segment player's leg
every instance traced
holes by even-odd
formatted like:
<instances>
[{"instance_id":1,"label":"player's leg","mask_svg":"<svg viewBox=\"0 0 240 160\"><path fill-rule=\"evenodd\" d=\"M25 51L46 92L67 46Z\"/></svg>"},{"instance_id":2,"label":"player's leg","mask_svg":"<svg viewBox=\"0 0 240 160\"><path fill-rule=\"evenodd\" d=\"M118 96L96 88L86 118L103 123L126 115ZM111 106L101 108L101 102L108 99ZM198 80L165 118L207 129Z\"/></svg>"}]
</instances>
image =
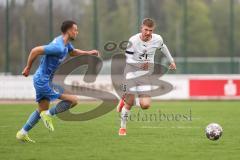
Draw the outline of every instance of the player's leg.
<instances>
[{"instance_id":1,"label":"player's leg","mask_svg":"<svg viewBox=\"0 0 240 160\"><path fill-rule=\"evenodd\" d=\"M139 101L141 108L145 110L145 109L149 109L151 104L151 97L147 95L139 95Z\"/></svg>"},{"instance_id":2,"label":"player's leg","mask_svg":"<svg viewBox=\"0 0 240 160\"><path fill-rule=\"evenodd\" d=\"M42 111L45 111L49 109L50 101L47 99L43 99L39 101L38 104L38 110L41 114Z\"/></svg>"},{"instance_id":3,"label":"player's leg","mask_svg":"<svg viewBox=\"0 0 240 160\"><path fill-rule=\"evenodd\" d=\"M49 108L50 102L48 99L44 99L40 101L39 101L38 105L38 109L40 113L40 116L46 128L50 131L54 131L54 127L53 125L51 116L47 115L46 112L47 112Z\"/></svg>"},{"instance_id":4,"label":"player's leg","mask_svg":"<svg viewBox=\"0 0 240 160\"><path fill-rule=\"evenodd\" d=\"M121 112L123 107L124 107L125 103L124 100L125 102L124 98L125 100L125 95L123 96L122 97L119 101L118 105L117 106L117 112L121 113L119 112Z\"/></svg>"},{"instance_id":5,"label":"player's leg","mask_svg":"<svg viewBox=\"0 0 240 160\"><path fill-rule=\"evenodd\" d=\"M61 113L72 108L77 105L77 100L78 100L77 96L68 94L63 94L58 98L62 100L61 101L57 103L57 105L50 108L47 112L47 114L53 116L59 113Z\"/></svg>"},{"instance_id":6,"label":"player's leg","mask_svg":"<svg viewBox=\"0 0 240 160\"><path fill-rule=\"evenodd\" d=\"M73 95L65 94L63 94L59 96L59 99L61 99L61 101L57 103L57 104L46 111L42 111L41 113L41 117L43 121L45 126L51 131L54 131L54 129L52 121L52 116L57 115L55 114L61 113L77 105L77 96ZM42 109L44 110L47 108Z\"/></svg>"},{"instance_id":7,"label":"player's leg","mask_svg":"<svg viewBox=\"0 0 240 160\"><path fill-rule=\"evenodd\" d=\"M117 112L119 112L119 114L122 110L125 104L125 97L129 95L126 94L129 94L128 91L130 88L131 84L129 84L129 81L125 80L124 80L123 84L122 82L121 88L124 93L121 98L117 106ZM127 64L126 65L124 69L124 77L127 77L127 75L130 71L131 72L135 71L136 67L135 69L134 66Z\"/></svg>"},{"instance_id":8,"label":"player's leg","mask_svg":"<svg viewBox=\"0 0 240 160\"><path fill-rule=\"evenodd\" d=\"M121 126L119 130L119 135L121 136L126 135L126 126L127 122L130 112L131 109L134 104L135 100L135 96L132 94L126 94L124 100L124 105L121 112Z\"/></svg>"},{"instance_id":9,"label":"player's leg","mask_svg":"<svg viewBox=\"0 0 240 160\"><path fill-rule=\"evenodd\" d=\"M47 110L49 105L49 101L44 99L44 100L39 101L38 105L38 109L33 112L32 112L27 121L24 125L21 130L17 132L16 138L22 141L27 142L36 142L32 140L31 140L28 135L28 133L38 122L40 118L41 120L40 114L43 110Z\"/></svg>"}]
</instances>

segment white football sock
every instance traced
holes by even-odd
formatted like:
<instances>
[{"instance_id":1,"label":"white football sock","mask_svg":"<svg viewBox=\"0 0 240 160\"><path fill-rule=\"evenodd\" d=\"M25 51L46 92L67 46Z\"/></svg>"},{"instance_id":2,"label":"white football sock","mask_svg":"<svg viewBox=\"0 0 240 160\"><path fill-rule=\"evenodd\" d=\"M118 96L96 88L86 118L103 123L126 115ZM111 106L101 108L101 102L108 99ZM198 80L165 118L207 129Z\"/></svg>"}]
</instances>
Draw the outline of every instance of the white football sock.
<instances>
[{"instance_id":1,"label":"white football sock","mask_svg":"<svg viewBox=\"0 0 240 160\"><path fill-rule=\"evenodd\" d=\"M136 97L135 100L135 106L137 107L141 107L140 104L140 102L139 97Z\"/></svg>"},{"instance_id":2,"label":"white football sock","mask_svg":"<svg viewBox=\"0 0 240 160\"><path fill-rule=\"evenodd\" d=\"M25 134L29 133L22 128L20 131L23 135L27 135Z\"/></svg>"},{"instance_id":3,"label":"white football sock","mask_svg":"<svg viewBox=\"0 0 240 160\"><path fill-rule=\"evenodd\" d=\"M46 113L46 115L52 116L49 110L47 110Z\"/></svg>"},{"instance_id":4,"label":"white football sock","mask_svg":"<svg viewBox=\"0 0 240 160\"><path fill-rule=\"evenodd\" d=\"M126 124L128 119L129 113L130 115L130 110L126 109L125 106L122 108L121 117L121 128L126 128Z\"/></svg>"}]
</instances>

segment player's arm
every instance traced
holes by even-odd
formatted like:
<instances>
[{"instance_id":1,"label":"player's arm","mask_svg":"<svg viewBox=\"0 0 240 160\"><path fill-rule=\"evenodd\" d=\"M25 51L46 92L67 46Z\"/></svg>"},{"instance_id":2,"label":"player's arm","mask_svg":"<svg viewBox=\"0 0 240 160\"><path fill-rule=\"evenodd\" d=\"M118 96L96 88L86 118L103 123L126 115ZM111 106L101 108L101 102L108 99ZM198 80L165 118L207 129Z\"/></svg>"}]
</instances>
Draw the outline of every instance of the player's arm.
<instances>
[{"instance_id":1,"label":"player's arm","mask_svg":"<svg viewBox=\"0 0 240 160\"><path fill-rule=\"evenodd\" d=\"M43 46L40 46L33 48L30 53L27 61L27 64L22 73L26 78L29 74L32 66L32 65L35 60L39 55L43 55L44 53L44 48Z\"/></svg>"},{"instance_id":2,"label":"player's arm","mask_svg":"<svg viewBox=\"0 0 240 160\"><path fill-rule=\"evenodd\" d=\"M169 69L174 70L176 70L176 65L173 58L170 53L168 47L163 43L162 43L160 48L161 52L165 55L170 63L169 68Z\"/></svg>"},{"instance_id":3,"label":"player's arm","mask_svg":"<svg viewBox=\"0 0 240 160\"><path fill-rule=\"evenodd\" d=\"M85 51L83 50L77 49L73 49L69 54L70 56L74 56L87 55L93 55L100 56L100 52L96 50Z\"/></svg>"}]
</instances>

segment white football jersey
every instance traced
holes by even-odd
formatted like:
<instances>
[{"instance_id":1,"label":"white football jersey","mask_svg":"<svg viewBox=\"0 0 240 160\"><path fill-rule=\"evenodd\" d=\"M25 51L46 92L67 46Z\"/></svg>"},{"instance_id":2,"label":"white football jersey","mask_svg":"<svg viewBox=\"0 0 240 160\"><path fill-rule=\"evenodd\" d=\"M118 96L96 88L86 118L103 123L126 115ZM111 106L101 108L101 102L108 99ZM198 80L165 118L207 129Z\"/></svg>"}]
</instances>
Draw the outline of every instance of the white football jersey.
<instances>
[{"instance_id":1,"label":"white football jersey","mask_svg":"<svg viewBox=\"0 0 240 160\"><path fill-rule=\"evenodd\" d=\"M152 34L152 39L146 42L142 41L140 37L141 33L138 33L130 38L129 41L128 46L126 50L126 62L129 63L144 63L148 62L150 63L154 63L154 57L157 49L161 49L162 51L167 57L170 62L173 62L173 59L168 50L166 46L165 44L164 46L163 40L161 36L156 34Z\"/></svg>"}]
</instances>

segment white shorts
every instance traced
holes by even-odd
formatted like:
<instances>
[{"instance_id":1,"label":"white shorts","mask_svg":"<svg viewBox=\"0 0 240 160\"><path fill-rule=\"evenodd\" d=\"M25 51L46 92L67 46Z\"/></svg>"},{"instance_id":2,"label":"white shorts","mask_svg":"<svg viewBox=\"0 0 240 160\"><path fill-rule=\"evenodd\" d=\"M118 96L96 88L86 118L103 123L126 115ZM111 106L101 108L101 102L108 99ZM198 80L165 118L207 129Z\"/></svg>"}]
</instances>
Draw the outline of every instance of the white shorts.
<instances>
[{"instance_id":1,"label":"white shorts","mask_svg":"<svg viewBox=\"0 0 240 160\"><path fill-rule=\"evenodd\" d=\"M139 67L129 64L126 64L125 70L124 71L125 81L123 85L124 87L123 89L126 94L135 94L139 95L144 94L144 91L150 91L152 90L151 79L150 81L150 76L146 76L149 74L149 70L143 70L139 69ZM141 76L146 75L143 77Z\"/></svg>"}]
</instances>

